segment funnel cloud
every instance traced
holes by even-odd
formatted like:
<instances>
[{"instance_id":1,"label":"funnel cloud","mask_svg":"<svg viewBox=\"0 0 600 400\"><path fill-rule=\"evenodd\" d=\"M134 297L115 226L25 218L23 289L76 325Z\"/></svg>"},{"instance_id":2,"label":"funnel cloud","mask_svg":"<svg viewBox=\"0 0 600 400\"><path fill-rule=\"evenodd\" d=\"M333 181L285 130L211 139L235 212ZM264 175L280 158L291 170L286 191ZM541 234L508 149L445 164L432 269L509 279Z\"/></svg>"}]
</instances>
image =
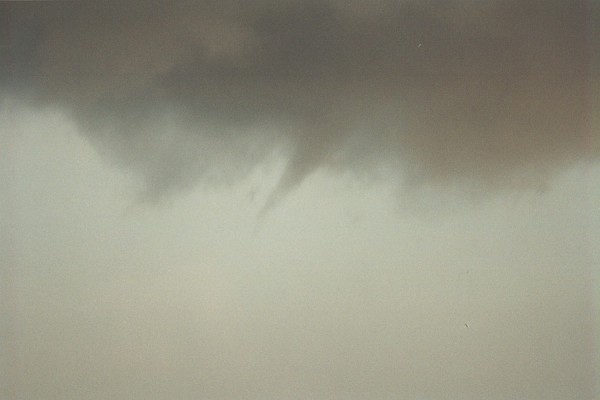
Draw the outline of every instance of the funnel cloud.
<instances>
[{"instance_id":1,"label":"funnel cloud","mask_svg":"<svg viewBox=\"0 0 600 400\"><path fill-rule=\"evenodd\" d=\"M599 2L582 0L239 0L108 2L0 2L0 399L5 400L238 400L382 400L391 399L600 400L600 249Z\"/></svg>"}]
</instances>

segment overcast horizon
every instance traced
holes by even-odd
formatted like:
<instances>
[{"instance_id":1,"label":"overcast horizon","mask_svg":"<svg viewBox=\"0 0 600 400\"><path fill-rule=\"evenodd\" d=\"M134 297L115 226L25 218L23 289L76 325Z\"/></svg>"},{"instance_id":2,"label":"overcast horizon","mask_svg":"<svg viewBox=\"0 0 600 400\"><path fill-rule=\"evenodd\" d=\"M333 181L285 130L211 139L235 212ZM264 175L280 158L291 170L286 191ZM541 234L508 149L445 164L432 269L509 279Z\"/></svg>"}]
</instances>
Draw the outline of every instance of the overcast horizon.
<instances>
[{"instance_id":1,"label":"overcast horizon","mask_svg":"<svg viewBox=\"0 0 600 400\"><path fill-rule=\"evenodd\" d=\"M126 3L13 2L0 5L0 398L8 400L191 399L489 399L600 400L600 145L597 5L592 1L393 1L225 0L220 2Z\"/></svg>"}]
</instances>

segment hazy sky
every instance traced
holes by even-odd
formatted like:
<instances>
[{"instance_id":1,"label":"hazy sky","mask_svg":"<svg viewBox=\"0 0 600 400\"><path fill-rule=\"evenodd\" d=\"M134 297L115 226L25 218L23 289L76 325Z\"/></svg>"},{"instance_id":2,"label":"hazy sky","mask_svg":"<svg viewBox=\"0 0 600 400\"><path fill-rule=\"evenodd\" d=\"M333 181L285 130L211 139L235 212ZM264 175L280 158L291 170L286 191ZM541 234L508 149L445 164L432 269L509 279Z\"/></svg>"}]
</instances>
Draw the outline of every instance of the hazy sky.
<instances>
[{"instance_id":1,"label":"hazy sky","mask_svg":"<svg viewBox=\"0 0 600 400\"><path fill-rule=\"evenodd\" d=\"M5 399L170 399L599 399L600 390L600 149L598 56L597 5L584 1L386 1L228 0L187 3L0 3L0 398Z\"/></svg>"}]
</instances>

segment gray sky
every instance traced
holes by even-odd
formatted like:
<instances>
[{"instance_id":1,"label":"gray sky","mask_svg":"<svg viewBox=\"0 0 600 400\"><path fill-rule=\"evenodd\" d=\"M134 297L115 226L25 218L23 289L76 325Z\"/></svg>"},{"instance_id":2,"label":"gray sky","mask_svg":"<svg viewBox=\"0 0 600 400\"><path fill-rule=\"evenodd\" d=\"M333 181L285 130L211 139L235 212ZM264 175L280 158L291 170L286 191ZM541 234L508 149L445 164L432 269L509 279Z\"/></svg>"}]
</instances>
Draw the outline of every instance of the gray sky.
<instances>
[{"instance_id":1,"label":"gray sky","mask_svg":"<svg viewBox=\"0 0 600 400\"><path fill-rule=\"evenodd\" d=\"M129 5L77 3L0 4L1 33L0 50L0 371L2 399L392 399L598 399L600 395L600 296L600 183L598 107L598 41L593 39L593 4L581 1L396 2L266 1Z\"/></svg>"}]
</instances>

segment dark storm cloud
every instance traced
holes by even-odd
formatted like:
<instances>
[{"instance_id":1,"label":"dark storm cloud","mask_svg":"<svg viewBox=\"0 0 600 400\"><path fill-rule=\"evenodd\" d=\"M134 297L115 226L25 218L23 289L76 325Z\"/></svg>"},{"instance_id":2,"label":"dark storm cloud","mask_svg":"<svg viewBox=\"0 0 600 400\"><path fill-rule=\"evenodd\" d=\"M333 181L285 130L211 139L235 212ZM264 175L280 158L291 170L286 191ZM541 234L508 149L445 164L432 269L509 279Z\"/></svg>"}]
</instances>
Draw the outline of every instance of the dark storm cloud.
<instances>
[{"instance_id":1,"label":"dark storm cloud","mask_svg":"<svg viewBox=\"0 0 600 400\"><path fill-rule=\"evenodd\" d=\"M414 179L444 183L463 179L495 186L536 182L567 162L599 156L597 126L593 126L593 40L589 31L592 5L582 1L371 1L231 1L192 3L16 3L2 5L2 85L5 92L20 95L35 104L56 106L68 112L100 151L143 175L149 195L160 195L197 181L220 182L238 177L276 151L290 159L274 198L294 187L319 166L344 169L400 162L406 175Z\"/></svg>"}]
</instances>

